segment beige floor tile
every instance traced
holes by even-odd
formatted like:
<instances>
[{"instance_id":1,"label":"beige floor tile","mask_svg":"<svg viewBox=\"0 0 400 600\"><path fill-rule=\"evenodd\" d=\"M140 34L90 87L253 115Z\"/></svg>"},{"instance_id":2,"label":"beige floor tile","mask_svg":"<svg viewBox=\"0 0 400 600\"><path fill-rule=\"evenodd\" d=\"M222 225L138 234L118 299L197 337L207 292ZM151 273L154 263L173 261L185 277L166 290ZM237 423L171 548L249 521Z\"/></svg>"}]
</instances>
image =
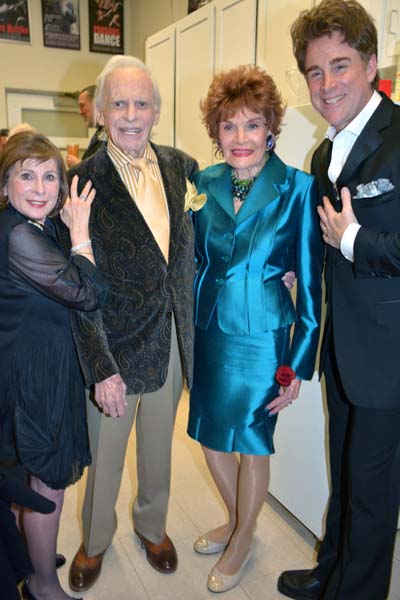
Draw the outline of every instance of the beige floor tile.
<instances>
[{"instance_id":1,"label":"beige floor tile","mask_svg":"<svg viewBox=\"0 0 400 600\"><path fill-rule=\"evenodd\" d=\"M398 531L396 541L395 550L394 555L397 560L400 560L400 531Z\"/></svg>"},{"instance_id":2,"label":"beige floor tile","mask_svg":"<svg viewBox=\"0 0 400 600\"><path fill-rule=\"evenodd\" d=\"M144 551L133 532L131 509L137 486L136 474L135 437L134 432L130 437L119 497L117 503L118 529L112 545L105 555L102 574L95 586L83 595L84 600L209 600L217 597L206 589L207 575L219 557L197 555L193 549L193 543L199 535L225 522L225 513L215 486L208 471L200 445L187 436L188 396L184 393L178 412L174 436L171 493L167 529L177 548L179 559L179 569L175 574L166 576L156 573L147 562ZM246 569L239 586L223 595L223 600L279 600L283 598L276 590L277 578L282 570L311 567L314 563L316 539L294 516L289 514L274 498L268 497L260 515L255 540L254 554ZM67 489L61 524L58 547L67 557L68 565L60 570L60 580L68 591L68 566L81 542L81 509L84 493L85 477L78 484ZM390 600L400 600L400 534L398 534L395 553L397 558L394 565Z\"/></svg>"},{"instance_id":3,"label":"beige floor tile","mask_svg":"<svg viewBox=\"0 0 400 600\"><path fill-rule=\"evenodd\" d=\"M274 574L269 574L251 581L246 584L242 582L242 586L250 600L284 600L284 596L279 593L276 586L276 578Z\"/></svg>"},{"instance_id":4,"label":"beige floor tile","mask_svg":"<svg viewBox=\"0 0 400 600\"><path fill-rule=\"evenodd\" d=\"M192 547L192 537L184 539L176 540L176 546L179 558L179 567L176 573L169 575L158 574L148 565L144 552L137 541L131 535L121 538L124 549L134 564L144 588L152 600L204 600L215 596L207 590L206 583L208 572L216 561L216 557L206 557L195 554ZM229 600L243 600L248 599L240 587L225 597Z\"/></svg>"},{"instance_id":5,"label":"beige floor tile","mask_svg":"<svg viewBox=\"0 0 400 600\"><path fill-rule=\"evenodd\" d=\"M149 600L149 597L144 588L135 569L124 548L116 535L112 544L104 556L102 571L99 579L91 589L84 593L74 593L74 596L81 596L86 600ZM68 557L68 564L59 571L60 581L65 590L69 591L68 580L68 567L73 554ZM59 548L65 550L65 546L63 545ZM74 550L77 550L78 542Z\"/></svg>"},{"instance_id":6,"label":"beige floor tile","mask_svg":"<svg viewBox=\"0 0 400 600\"><path fill-rule=\"evenodd\" d=\"M391 585L390 587L388 600L400 600L400 560L394 560L391 581Z\"/></svg>"}]
</instances>

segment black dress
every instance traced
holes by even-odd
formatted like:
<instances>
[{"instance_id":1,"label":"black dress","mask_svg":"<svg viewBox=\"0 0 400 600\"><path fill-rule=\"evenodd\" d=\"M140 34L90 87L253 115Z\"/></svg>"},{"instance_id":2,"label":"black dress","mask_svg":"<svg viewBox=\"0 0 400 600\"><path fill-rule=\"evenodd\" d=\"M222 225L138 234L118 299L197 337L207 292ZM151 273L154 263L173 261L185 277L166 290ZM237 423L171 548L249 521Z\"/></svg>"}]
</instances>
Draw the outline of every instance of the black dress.
<instances>
[{"instance_id":1,"label":"black dress","mask_svg":"<svg viewBox=\"0 0 400 600\"><path fill-rule=\"evenodd\" d=\"M91 462L87 430L84 386L70 327L70 310L93 310L101 306L107 293L107 288L100 274L84 256L67 259L60 249L50 222L42 227L9 207L0 214L0 445L2 456L16 458L31 473L53 489L63 488L79 479L85 466Z\"/></svg>"}]
</instances>

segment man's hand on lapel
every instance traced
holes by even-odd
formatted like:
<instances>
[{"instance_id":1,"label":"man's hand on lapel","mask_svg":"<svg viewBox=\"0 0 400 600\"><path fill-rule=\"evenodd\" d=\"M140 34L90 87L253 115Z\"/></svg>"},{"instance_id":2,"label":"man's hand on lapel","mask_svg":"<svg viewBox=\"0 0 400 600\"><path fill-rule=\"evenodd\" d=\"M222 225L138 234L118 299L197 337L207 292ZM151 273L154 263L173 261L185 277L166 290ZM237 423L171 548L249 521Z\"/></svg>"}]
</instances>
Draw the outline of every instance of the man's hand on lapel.
<instances>
[{"instance_id":1,"label":"man's hand on lapel","mask_svg":"<svg viewBox=\"0 0 400 600\"><path fill-rule=\"evenodd\" d=\"M328 197L324 196L323 199L323 207L319 206L317 208L320 219L320 224L323 234L324 241L335 248L340 249L341 240L344 233L350 223L358 223L352 208L350 190L345 187L341 189L342 211L338 213L334 209Z\"/></svg>"}]
</instances>

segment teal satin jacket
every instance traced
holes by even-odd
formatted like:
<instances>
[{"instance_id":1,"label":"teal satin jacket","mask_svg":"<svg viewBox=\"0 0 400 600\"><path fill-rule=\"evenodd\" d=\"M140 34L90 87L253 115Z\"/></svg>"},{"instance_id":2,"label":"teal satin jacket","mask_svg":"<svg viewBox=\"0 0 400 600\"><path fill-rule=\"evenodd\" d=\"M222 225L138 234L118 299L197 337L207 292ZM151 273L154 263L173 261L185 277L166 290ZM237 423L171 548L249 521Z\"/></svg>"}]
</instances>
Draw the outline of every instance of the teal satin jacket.
<instances>
[{"instance_id":1,"label":"teal satin jacket","mask_svg":"<svg viewBox=\"0 0 400 600\"><path fill-rule=\"evenodd\" d=\"M259 175L239 212L235 215L232 199L231 168L226 163L214 165L196 174L194 180L199 192L207 194L207 201L204 207L194 215L196 252L198 268L195 284L195 323L198 328L206 330L215 311L220 329L229 335L251 335L288 326L295 323L291 344L289 363L300 379L308 379L312 377L318 344L321 306L321 278L323 258L323 247L317 211L317 195L314 177L284 164L275 153L271 153L270 158ZM282 276L290 270L295 271L297 280L295 305L290 294L282 281Z\"/></svg>"}]
</instances>

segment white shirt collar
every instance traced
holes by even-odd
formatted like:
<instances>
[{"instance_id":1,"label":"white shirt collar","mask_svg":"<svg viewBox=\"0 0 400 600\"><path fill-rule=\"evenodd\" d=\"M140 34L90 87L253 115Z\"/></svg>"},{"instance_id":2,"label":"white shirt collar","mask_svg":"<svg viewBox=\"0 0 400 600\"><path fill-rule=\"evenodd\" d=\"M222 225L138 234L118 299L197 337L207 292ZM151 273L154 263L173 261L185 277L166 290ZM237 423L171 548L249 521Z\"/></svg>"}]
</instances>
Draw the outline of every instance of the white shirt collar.
<instances>
[{"instance_id":1,"label":"white shirt collar","mask_svg":"<svg viewBox=\"0 0 400 600\"><path fill-rule=\"evenodd\" d=\"M382 100L382 98L378 92L375 89L368 102L365 106L358 114L342 131L346 131L353 134L357 137L361 132ZM334 126L330 125L327 131L326 136L332 142L337 132Z\"/></svg>"}]
</instances>

